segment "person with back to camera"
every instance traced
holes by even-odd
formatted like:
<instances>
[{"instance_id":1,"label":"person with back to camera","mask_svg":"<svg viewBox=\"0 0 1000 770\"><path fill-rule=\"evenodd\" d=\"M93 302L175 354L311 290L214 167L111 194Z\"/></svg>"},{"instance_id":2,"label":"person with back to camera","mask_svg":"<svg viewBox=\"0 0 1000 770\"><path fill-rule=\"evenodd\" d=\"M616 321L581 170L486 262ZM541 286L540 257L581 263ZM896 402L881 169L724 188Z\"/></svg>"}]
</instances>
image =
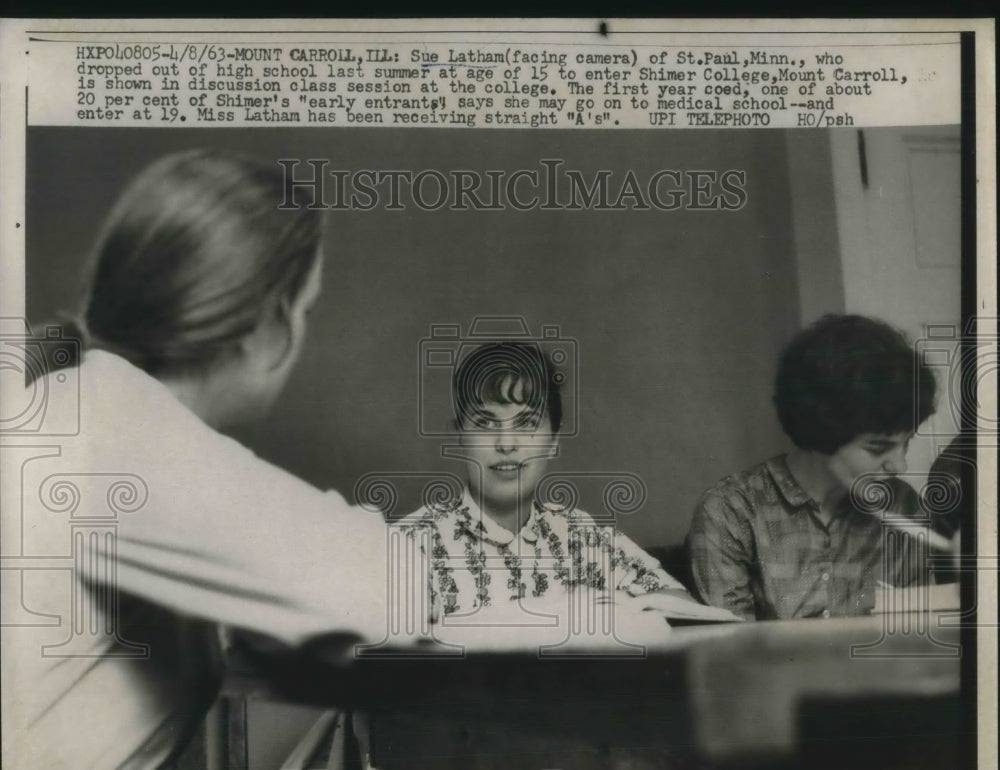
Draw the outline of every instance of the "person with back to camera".
<instances>
[{"instance_id":1,"label":"person with back to camera","mask_svg":"<svg viewBox=\"0 0 1000 770\"><path fill-rule=\"evenodd\" d=\"M899 332L879 320L855 315L828 315L798 334L783 351L776 376L774 399L780 423L796 448L739 474L729 476L704 493L695 510L688 539L697 591L704 601L752 620L863 615L874 610L880 582L896 588L927 582L928 553L917 537L903 536L904 546L883 553L883 521L922 518L917 492L897 476L907 471L906 451L915 429L933 413L936 388L933 373ZM873 502L884 502L887 510L868 510Z\"/></svg>"},{"instance_id":2,"label":"person with back to camera","mask_svg":"<svg viewBox=\"0 0 1000 770\"><path fill-rule=\"evenodd\" d=\"M218 623L291 644L320 633L342 633L352 640L381 641L386 629L385 525L380 515L352 508L336 492L324 493L256 456L218 430L262 417L283 387L302 349L308 313L322 285L321 222L310 209L278 210L287 192L281 170L210 152L194 151L165 156L141 173L118 198L101 234L81 325L89 341L78 368L80 435L62 440L60 456L38 461L49 472L75 474L83 505L103 506L102 474L135 474L149 492L145 506L119 517L115 541L92 542L74 575L59 570L32 576L31 608L62 616L62 625L50 628L5 628L5 764L14 767L132 768L162 766L179 752L218 691L219 675L214 659ZM51 554L64 552L69 540L68 523L44 509L44 500L25 494L24 524ZM73 623L87 619L112 633L76 633L71 657L42 655L41 646L64 643ZM70 589L83 614L68 616ZM107 592L117 586L120 607L109 606ZM54 412L75 407L55 400L47 406Z\"/></svg>"}]
</instances>

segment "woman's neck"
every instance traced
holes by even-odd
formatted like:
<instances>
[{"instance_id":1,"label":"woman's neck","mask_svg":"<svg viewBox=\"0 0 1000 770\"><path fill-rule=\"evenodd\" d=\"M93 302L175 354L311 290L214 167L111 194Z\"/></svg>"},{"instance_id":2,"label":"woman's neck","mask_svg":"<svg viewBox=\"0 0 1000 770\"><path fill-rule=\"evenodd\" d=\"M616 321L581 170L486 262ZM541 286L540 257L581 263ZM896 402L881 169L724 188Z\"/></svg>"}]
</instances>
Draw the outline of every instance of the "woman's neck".
<instances>
[{"instance_id":1,"label":"woman's neck","mask_svg":"<svg viewBox=\"0 0 1000 770\"><path fill-rule=\"evenodd\" d=\"M512 505L496 505L485 499L480 500L476 493L472 492L472 498L479 504L483 514L502 527L515 534L519 531L530 516L532 503L528 501L521 501Z\"/></svg>"},{"instance_id":2,"label":"woman's neck","mask_svg":"<svg viewBox=\"0 0 1000 770\"><path fill-rule=\"evenodd\" d=\"M219 382L220 378L209 373L202 375L194 373L159 376L159 380L174 396L182 404L209 426L217 430L230 423L232 414L232 398L227 396Z\"/></svg>"},{"instance_id":3,"label":"woman's neck","mask_svg":"<svg viewBox=\"0 0 1000 770\"><path fill-rule=\"evenodd\" d=\"M796 481L809 497L819 503L822 510L835 511L847 492L830 472L828 464L830 458L818 452L799 449L795 449L788 454L786 460L789 470Z\"/></svg>"}]
</instances>

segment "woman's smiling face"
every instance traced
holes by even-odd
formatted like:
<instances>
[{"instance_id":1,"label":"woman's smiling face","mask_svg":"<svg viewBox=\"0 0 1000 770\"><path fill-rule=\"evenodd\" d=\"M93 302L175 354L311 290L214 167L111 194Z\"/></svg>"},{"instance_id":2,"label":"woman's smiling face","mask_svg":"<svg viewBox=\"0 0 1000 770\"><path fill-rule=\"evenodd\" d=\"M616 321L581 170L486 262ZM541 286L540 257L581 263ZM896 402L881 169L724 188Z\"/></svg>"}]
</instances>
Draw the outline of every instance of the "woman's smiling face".
<instances>
[{"instance_id":1,"label":"woman's smiling face","mask_svg":"<svg viewBox=\"0 0 1000 770\"><path fill-rule=\"evenodd\" d=\"M521 504L530 504L536 489L544 474L557 442L557 436L553 434L546 410L533 409L523 404L488 401L479 406L474 413L466 416L462 421L461 442L466 459L477 467L470 469L470 488L474 498L481 499L487 507L495 509L509 509Z\"/></svg>"}]
</instances>

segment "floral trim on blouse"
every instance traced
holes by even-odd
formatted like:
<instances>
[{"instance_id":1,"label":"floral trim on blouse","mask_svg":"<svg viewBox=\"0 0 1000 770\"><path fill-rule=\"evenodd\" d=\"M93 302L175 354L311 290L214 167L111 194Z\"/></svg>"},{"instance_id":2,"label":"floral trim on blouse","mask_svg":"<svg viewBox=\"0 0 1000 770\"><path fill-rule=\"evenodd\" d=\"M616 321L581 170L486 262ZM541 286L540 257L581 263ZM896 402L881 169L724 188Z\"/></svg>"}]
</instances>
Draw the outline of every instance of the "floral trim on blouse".
<instances>
[{"instance_id":1,"label":"floral trim on blouse","mask_svg":"<svg viewBox=\"0 0 1000 770\"><path fill-rule=\"evenodd\" d=\"M603 590L611 586L635 595L668 588L681 588L681 584L666 573L655 559L612 526L599 524L582 511L560 509L535 503L526 525L515 535L497 526L486 527L477 508L467 496L460 500L423 508L394 525L414 539L419 531L429 529L431 548L429 590L431 601L445 614L473 611L497 601L498 595L510 600L524 598L529 590L526 576L530 576L531 597L543 597L557 585L564 588L581 585ZM504 542L496 537L503 532Z\"/></svg>"}]
</instances>

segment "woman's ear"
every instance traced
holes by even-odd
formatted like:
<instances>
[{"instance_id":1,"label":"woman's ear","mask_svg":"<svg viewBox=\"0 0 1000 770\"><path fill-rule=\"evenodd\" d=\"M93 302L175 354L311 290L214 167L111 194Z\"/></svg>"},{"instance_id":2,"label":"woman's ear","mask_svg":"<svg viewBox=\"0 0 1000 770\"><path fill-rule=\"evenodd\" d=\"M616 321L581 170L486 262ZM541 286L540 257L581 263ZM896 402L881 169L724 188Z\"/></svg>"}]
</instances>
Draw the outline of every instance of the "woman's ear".
<instances>
[{"instance_id":1,"label":"woman's ear","mask_svg":"<svg viewBox=\"0 0 1000 770\"><path fill-rule=\"evenodd\" d=\"M295 327L295 315L293 311L293 301L285 295L279 303L276 312L281 341L278 347L277 356L273 364L272 369L280 368L286 365L294 356L297 346L296 336L298 331Z\"/></svg>"},{"instance_id":2,"label":"woman's ear","mask_svg":"<svg viewBox=\"0 0 1000 770\"><path fill-rule=\"evenodd\" d=\"M273 371L282 368L294 353L295 345L291 302L284 298L269 311L263 314L256 328L240 341L241 349L244 354L258 363L264 371Z\"/></svg>"}]
</instances>

